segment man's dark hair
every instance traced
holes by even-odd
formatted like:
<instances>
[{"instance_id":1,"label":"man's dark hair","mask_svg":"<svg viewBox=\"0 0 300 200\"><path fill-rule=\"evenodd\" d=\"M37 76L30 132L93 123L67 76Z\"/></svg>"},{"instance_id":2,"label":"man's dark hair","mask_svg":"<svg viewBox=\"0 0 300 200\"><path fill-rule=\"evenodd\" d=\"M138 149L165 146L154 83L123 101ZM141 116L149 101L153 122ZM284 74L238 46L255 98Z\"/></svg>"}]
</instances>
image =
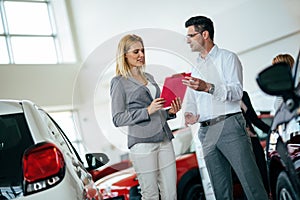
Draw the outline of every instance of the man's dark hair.
<instances>
[{"instance_id":1,"label":"man's dark hair","mask_svg":"<svg viewBox=\"0 0 300 200\"><path fill-rule=\"evenodd\" d=\"M207 32L208 30L211 39L213 42L214 36L214 28L212 20L204 16L194 16L196 17L192 17L185 22L185 26L186 28L190 26L194 26L195 27L195 31L201 33L206 30Z\"/></svg>"}]
</instances>

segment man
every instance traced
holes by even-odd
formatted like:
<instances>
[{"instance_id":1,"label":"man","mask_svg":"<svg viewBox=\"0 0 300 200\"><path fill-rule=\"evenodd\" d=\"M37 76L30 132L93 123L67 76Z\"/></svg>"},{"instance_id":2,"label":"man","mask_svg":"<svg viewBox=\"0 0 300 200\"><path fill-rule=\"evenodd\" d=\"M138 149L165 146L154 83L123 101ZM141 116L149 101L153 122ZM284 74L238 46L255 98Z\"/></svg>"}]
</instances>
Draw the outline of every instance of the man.
<instances>
[{"instance_id":1,"label":"man","mask_svg":"<svg viewBox=\"0 0 300 200\"><path fill-rule=\"evenodd\" d=\"M237 55L227 50L221 49L214 43L214 30L213 23L209 18L202 16L195 16L186 21L185 26L187 29L187 42L193 52L199 52L198 62L197 66L192 71L192 77L186 77L183 83L188 86L185 116L185 121L186 125L199 122L200 124L198 135L203 147L203 153L213 186L215 195L217 200L226 199L233 199L231 167L234 169L242 185L248 200L266 200L268 197L263 185L262 181L251 146L251 142L245 128L245 121L241 112L240 103L243 93L243 86L242 67Z\"/></svg>"}]
</instances>

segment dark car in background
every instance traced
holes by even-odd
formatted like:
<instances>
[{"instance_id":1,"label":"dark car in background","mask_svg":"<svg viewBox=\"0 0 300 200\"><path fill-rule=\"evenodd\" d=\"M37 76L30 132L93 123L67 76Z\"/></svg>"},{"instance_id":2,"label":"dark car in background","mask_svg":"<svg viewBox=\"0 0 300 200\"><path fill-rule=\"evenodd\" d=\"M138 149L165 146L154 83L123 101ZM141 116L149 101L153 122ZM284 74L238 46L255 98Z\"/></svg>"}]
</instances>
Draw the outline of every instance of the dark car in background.
<instances>
[{"instance_id":1,"label":"dark car in background","mask_svg":"<svg viewBox=\"0 0 300 200\"><path fill-rule=\"evenodd\" d=\"M300 77L299 60L300 50L292 72L286 63L281 63L275 64L265 69L258 74L257 81L259 86L265 93L283 98L283 103L275 113L268 141L266 148L270 187L273 199L274 200L300 200Z\"/></svg>"},{"instance_id":2,"label":"dark car in background","mask_svg":"<svg viewBox=\"0 0 300 200\"><path fill-rule=\"evenodd\" d=\"M102 196L95 186L91 175L88 170L96 169L108 162L107 155L100 153L90 154L86 154L88 167L86 169L82 160L64 132L52 118L41 108L33 102L25 100L0 100L0 200L14 199L23 200L27 199L34 200L52 200L56 199L71 200L101 200Z\"/></svg>"}]
</instances>

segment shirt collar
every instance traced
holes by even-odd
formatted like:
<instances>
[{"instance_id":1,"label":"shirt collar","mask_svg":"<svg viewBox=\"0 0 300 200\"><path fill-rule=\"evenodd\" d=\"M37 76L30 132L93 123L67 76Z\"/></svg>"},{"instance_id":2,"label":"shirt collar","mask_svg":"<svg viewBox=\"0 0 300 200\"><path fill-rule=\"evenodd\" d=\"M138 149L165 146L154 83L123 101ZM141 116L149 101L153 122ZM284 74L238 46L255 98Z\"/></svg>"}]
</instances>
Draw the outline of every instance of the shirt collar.
<instances>
[{"instance_id":1,"label":"shirt collar","mask_svg":"<svg viewBox=\"0 0 300 200\"><path fill-rule=\"evenodd\" d=\"M199 55L197 59L198 62L204 61L210 58L210 57L213 58L216 56L219 48L218 47L215 43L212 49L211 49L205 58L202 58L200 54Z\"/></svg>"}]
</instances>

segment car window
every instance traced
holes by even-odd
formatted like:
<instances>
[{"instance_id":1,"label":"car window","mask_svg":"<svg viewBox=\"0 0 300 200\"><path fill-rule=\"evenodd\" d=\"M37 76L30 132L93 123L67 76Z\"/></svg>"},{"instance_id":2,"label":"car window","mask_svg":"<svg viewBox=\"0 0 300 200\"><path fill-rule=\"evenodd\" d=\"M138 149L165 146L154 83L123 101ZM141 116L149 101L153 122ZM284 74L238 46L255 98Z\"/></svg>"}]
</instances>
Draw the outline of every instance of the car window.
<instances>
[{"instance_id":1,"label":"car window","mask_svg":"<svg viewBox=\"0 0 300 200\"><path fill-rule=\"evenodd\" d=\"M71 153L70 156L72 160L72 164L77 167L76 168L78 177L82 180L83 183L88 185L92 179L91 175L87 172L84 166L84 164L78 153L66 135L56 122L52 119L50 115L44 111L40 109L39 110L39 111L42 116L48 127L48 128L54 136L59 142L61 146Z\"/></svg>"},{"instance_id":2,"label":"car window","mask_svg":"<svg viewBox=\"0 0 300 200\"><path fill-rule=\"evenodd\" d=\"M174 148L175 154L177 156L195 151L194 145L192 132L190 128L185 128L174 131L174 137L176 137L172 140Z\"/></svg>"},{"instance_id":3,"label":"car window","mask_svg":"<svg viewBox=\"0 0 300 200\"><path fill-rule=\"evenodd\" d=\"M60 144L70 152L82 163L82 161L78 154L76 150L63 131L53 119L43 110L39 109L40 114L47 125L49 131L54 135L55 139L59 141Z\"/></svg>"},{"instance_id":4,"label":"car window","mask_svg":"<svg viewBox=\"0 0 300 200\"><path fill-rule=\"evenodd\" d=\"M60 144L66 148L70 151L72 151L62 136L60 132L60 130L50 117L48 115L45 111L41 110L39 110L39 112L44 122L47 126L48 130L48 132L52 134L59 143Z\"/></svg>"},{"instance_id":5,"label":"car window","mask_svg":"<svg viewBox=\"0 0 300 200\"><path fill-rule=\"evenodd\" d=\"M263 114L258 117L264 122L271 127L272 122L273 120L273 116L268 114L265 115ZM266 139L268 135L268 132L264 132L260 129L258 128L254 125L253 125L255 132L256 132L259 139L262 140Z\"/></svg>"},{"instance_id":6,"label":"car window","mask_svg":"<svg viewBox=\"0 0 300 200\"><path fill-rule=\"evenodd\" d=\"M21 186L23 181L22 168L22 157L25 150L29 147L33 145L33 141L23 113L16 113L18 114L1 115L0 118L0 174L0 196L2 195L9 199L13 198L22 194L22 188Z\"/></svg>"}]
</instances>

